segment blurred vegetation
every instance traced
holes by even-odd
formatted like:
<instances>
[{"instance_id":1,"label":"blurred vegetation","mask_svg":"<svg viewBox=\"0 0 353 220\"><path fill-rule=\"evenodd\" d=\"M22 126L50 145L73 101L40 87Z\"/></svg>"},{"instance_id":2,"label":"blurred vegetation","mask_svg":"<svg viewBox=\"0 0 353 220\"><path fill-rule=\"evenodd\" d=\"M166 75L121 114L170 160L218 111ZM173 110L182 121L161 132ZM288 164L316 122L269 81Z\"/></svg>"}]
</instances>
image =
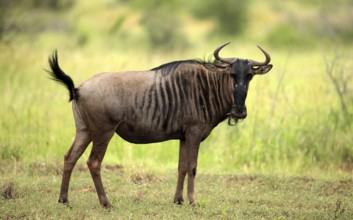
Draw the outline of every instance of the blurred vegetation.
<instances>
[{"instance_id":1,"label":"blurred vegetation","mask_svg":"<svg viewBox=\"0 0 353 220\"><path fill-rule=\"evenodd\" d=\"M187 38L182 31L181 26L181 20L178 15L179 8L176 0L172 1L156 0L147 2L140 0L132 1L132 7L142 14L139 21L143 28L144 33L147 35L147 41L151 48L156 48L160 49L164 48L168 50L176 50L177 48L184 49L187 45Z\"/></svg>"},{"instance_id":2,"label":"blurred vegetation","mask_svg":"<svg viewBox=\"0 0 353 220\"><path fill-rule=\"evenodd\" d=\"M30 34L39 33L46 31L49 29L47 20L43 19L42 15L47 11L54 14L58 13L62 11L67 10L74 5L74 1L66 0L49 0L45 1L41 0L2 0L0 3L0 38L3 38L4 35L10 35L17 34L22 32L26 32L26 34ZM55 29L59 27L54 27Z\"/></svg>"},{"instance_id":3,"label":"blurred vegetation","mask_svg":"<svg viewBox=\"0 0 353 220\"><path fill-rule=\"evenodd\" d=\"M281 18L281 20L278 25L273 28L270 32L267 39L275 46L281 47L290 45L294 48L298 48L303 49L308 48L312 49L317 43L332 42L350 44L352 43L353 31L351 27L353 20L353 16L350 12L353 8L353 1L342 1L336 2L324 0L322 1L311 0L311 1L288 2L284 4L281 2L274 3L272 6L274 11L278 11Z\"/></svg>"},{"instance_id":4,"label":"blurred vegetation","mask_svg":"<svg viewBox=\"0 0 353 220\"><path fill-rule=\"evenodd\" d=\"M215 27L211 34L214 34L214 32L219 32L219 35L222 35L234 37L241 34L247 25L248 17L248 9L249 1L235 0L227 0L220 2L217 0L202 1L198 0L199 1L192 1L191 11L194 16L201 19L211 19L215 21Z\"/></svg>"},{"instance_id":5,"label":"blurred vegetation","mask_svg":"<svg viewBox=\"0 0 353 220\"><path fill-rule=\"evenodd\" d=\"M342 129L350 129L351 124L353 120L353 87L352 83L353 75L353 70L352 72L353 66L349 61L351 58L346 55L336 52L331 59L326 57L325 64L326 69L326 73L335 89L338 99L339 99L340 107L336 109L333 113L333 117L335 118L335 127L339 126ZM353 157L351 159L353 162Z\"/></svg>"},{"instance_id":6,"label":"blurred vegetation","mask_svg":"<svg viewBox=\"0 0 353 220\"><path fill-rule=\"evenodd\" d=\"M97 10L94 3L81 4L77 1L63 0L2 0L0 4L0 37L7 36L11 39L16 33L37 34L48 32L63 32L76 38L78 46L82 46L94 38L101 38L102 34L110 33L122 38L121 45L126 41L138 44L142 41L151 48L156 48L169 50L182 50L192 45L194 33L191 29L198 25L202 26L196 35L202 39L232 38L241 36L247 38L254 34L260 41L266 41L271 45L279 48L288 47L301 49L317 47L319 43L336 42L346 44L352 44L353 32L351 25L353 21L353 16L350 12L353 8L353 1L343 0L338 3L326 0L294 1L285 2L277 1L269 1L265 4L257 0L246 1L236 0L228 0L220 2L216 0L205 1L197 0L191 2L184 0L179 1L175 0L168 1L156 0L147 2L140 0L116 0L104 1ZM102 20L101 13L105 13L106 20L95 23L92 19ZM99 30L100 34L92 33ZM86 24L91 27L83 28Z\"/></svg>"},{"instance_id":7,"label":"blurred vegetation","mask_svg":"<svg viewBox=\"0 0 353 220\"><path fill-rule=\"evenodd\" d=\"M39 160L61 160L74 134L74 125L71 109L68 104L65 90L50 82L43 71L47 66L47 58L54 49L59 49L60 64L73 78L77 85L97 72L148 69L170 61L194 58L207 58L219 44L230 41L234 42L221 52L224 57L243 57L262 60L262 55L254 45L259 44L271 54L274 68L268 75L255 78L251 85L247 102L249 117L234 128L221 124L202 145L200 153L200 168L221 172L273 172L294 174L327 172L351 174L353 169L353 147L352 134L353 128L352 45L353 2L348 0L335 1L323 0L278 1L272 0L228 1L177 1L107 0L98 2L61 0L1 0L0 5L0 101L3 106L0 110L0 155L1 159L32 161ZM106 157L108 162L155 167L163 164L163 168L176 167L179 144L175 141L157 144L152 147L131 145L116 137L112 142Z\"/></svg>"}]
</instances>

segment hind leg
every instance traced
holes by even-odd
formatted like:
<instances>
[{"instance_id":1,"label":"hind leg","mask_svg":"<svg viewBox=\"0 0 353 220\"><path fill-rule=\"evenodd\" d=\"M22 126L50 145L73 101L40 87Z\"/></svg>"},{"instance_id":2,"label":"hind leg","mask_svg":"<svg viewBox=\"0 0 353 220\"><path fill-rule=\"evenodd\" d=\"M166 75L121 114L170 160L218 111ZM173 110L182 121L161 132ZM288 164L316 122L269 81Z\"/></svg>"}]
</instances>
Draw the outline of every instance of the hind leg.
<instances>
[{"instance_id":1,"label":"hind leg","mask_svg":"<svg viewBox=\"0 0 353 220\"><path fill-rule=\"evenodd\" d=\"M183 193L184 183L185 177L187 173L187 150L188 150L184 139L180 141L179 151L179 155L178 172L178 179L176 191L174 198L174 203L178 204L182 204L184 200L183 199Z\"/></svg>"},{"instance_id":2,"label":"hind leg","mask_svg":"<svg viewBox=\"0 0 353 220\"><path fill-rule=\"evenodd\" d=\"M62 203L68 203L68 192L69 184L72 172L73 169L77 161L83 153L91 141L91 139L87 130L83 130L79 131L76 131L76 134L75 139L71 147L67 153L65 154L64 161L64 167L61 186L60 194L58 202Z\"/></svg>"},{"instance_id":3,"label":"hind leg","mask_svg":"<svg viewBox=\"0 0 353 220\"><path fill-rule=\"evenodd\" d=\"M93 136L93 146L89 158L87 162L96 190L100 203L103 207L110 208L111 206L107 198L103 185L100 172L101 170L101 164L105 154L108 145L115 131L116 130L112 130L110 131L105 132L99 131L101 132L96 132Z\"/></svg>"}]
</instances>

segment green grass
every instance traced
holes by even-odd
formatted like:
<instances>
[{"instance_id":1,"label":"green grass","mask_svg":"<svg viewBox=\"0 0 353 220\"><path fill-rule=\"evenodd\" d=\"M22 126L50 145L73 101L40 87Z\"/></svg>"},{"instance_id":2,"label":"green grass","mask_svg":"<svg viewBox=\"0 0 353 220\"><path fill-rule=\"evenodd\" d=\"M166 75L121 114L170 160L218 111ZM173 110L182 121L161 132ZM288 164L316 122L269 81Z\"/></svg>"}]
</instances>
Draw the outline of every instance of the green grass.
<instances>
[{"instance_id":1,"label":"green grass","mask_svg":"<svg viewBox=\"0 0 353 220\"><path fill-rule=\"evenodd\" d=\"M318 51L306 52L306 57L297 52L290 55L282 51L272 50L274 68L268 75L255 77L251 83L247 101L248 117L235 127L230 127L223 123L217 127L201 146L199 160L200 166L211 172L231 173L237 171L244 173L256 172L260 173L297 175L301 174L321 176L333 175L350 176L352 172L346 167L352 167L353 157L351 133L352 125L349 118L344 118L341 112L339 100L334 88L325 72L324 59ZM74 134L74 122L67 92L63 87L49 80L47 75L43 69L47 68L47 58L52 51L39 47L35 53L28 44L19 44L20 50L2 50L0 65L2 71L0 85L2 107L0 111L2 118L0 122L0 155L2 159L15 159L29 162L38 161L42 162L61 159L71 144ZM114 70L140 70L147 69L172 60L196 57L202 52L183 55L175 54L162 58L160 54L151 54L148 59L143 52L135 56L138 63L128 61L131 51L124 54L118 51L99 50L92 54L92 48L84 48L70 53L64 49L59 51L60 64L65 71L72 76L77 86L96 72ZM107 163L136 164L154 169L159 166L167 169L175 168L178 154L178 141L172 141L148 145L136 145L128 143L115 136L110 144L105 161ZM256 48L245 45L243 51L247 48L255 59L260 55ZM232 46L224 54L231 57ZM87 157L88 152L83 157L84 161ZM345 65L352 65L349 60ZM207 48L202 51L213 51ZM12 57L10 63L8 57ZM302 70L298 71L298 65Z\"/></svg>"},{"instance_id":2,"label":"green grass","mask_svg":"<svg viewBox=\"0 0 353 220\"><path fill-rule=\"evenodd\" d=\"M141 219L147 216L151 218L187 218L216 219L223 218L256 219L348 219L352 216L353 140L352 45L343 45L341 40L328 43L328 38L318 39L313 35L307 36L304 46L296 47L294 40L302 44L300 32L290 22L292 18L300 24L306 23L315 24L317 9L312 6L305 10L294 10L284 4L254 1L258 6L250 7L252 19L245 33L234 39L223 37L210 37L212 22L196 20L184 14L181 22L189 41L189 49L167 52L156 49L151 51L144 40L145 34L138 23L139 14L125 6L97 5L83 0L71 9L55 13L41 9L31 11L18 9L31 25L31 14L36 13L36 22L44 21L43 32L33 33L20 32L6 35L0 43L0 218L52 218L56 219L87 218L97 219L104 218ZM274 67L267 75L254 77L251 83L247 100L248 117L235 127L230 127L225 123L220 124L202 144L200 149L196 190L199 207L173 205L172 200L175 188L178 156L178 140L146 145L132 145L115 136L109 146L103 163L104 167L118 164L126 168L115 171L103 168L103 180L114 209L104 210L99 206L91 178L84 164L88 157L90 148L85 152L74 172L70 192L70 206L64 206L57 203L64 155L73 140L75 130L71 107L66 89L50 80L44 70L48 68L47 59L54 49L58 49L60 66L72 77L77 85L100 71L146 70L170 61L193 58L208 58L217 46L228 41L233 42L220 53L224 57L238 57L262 60L263 56L257 48L256 43L270 52ZM335 69L347 108L344 112L335 86L326 73L326 63L331 62L337 53L341 56ZM125 19L117 33L107 33L119 17ZM63 28L62 30L44 29L53 24ZM291 32L283 36L281 31L290 28ZM342 69L346 76L338 78ZM316 44L308 46L313 38ZM300 2L296 7L304 7Z\"/></svg>"},{"instance_id":3,"label":"green grass","mask_svg":"<svg viewBox=\"0 0 353 220\"><path fill-rule=\"evenodd\" d=\"M88 156L89 150L84 154L74 172L69 193L70 205L66 206L57 203L64 154L68 149L74 136L74 124L66 89L48 80L46 74L42 69L47 67L46 60L51 51L40 49L32 54L29 45L22 45L21 51L2 52L0 66L3 71L0 82L2 108L0 109L1 119L0 133L1 177L0 219L13 218L63 219L80 218L99 219L103 218L140 219L150 218L159 219L193 218L210 219L228 218L245 219L335 219L350 219L353 214L351 134L351 127L342 126L339 103L333 87L325 74L322 55L316 51L309 54L310 60L300 54L288 54L282 51L272 51L275 67L269 75L256 77L251 85L247 102L249 117L233 128L224 123L217 127L200 148L196 193L198 203L197 207L173 205L172 200L176 184L178 141L172 141L148 145L136 145L128 143L115 136L110 144L103 166L118 164L126 168L116 171L103 168L103 180L110 200L114 206L110 211L100 207L91 177L84 163ZM147 60L142 53L136 59L140 61L136 67L123 53L101 50L91 55L89 47L69 53L65 50L59 51L60 64L74 79L77 85L95 73L104 70L147 69L167 61L178 59L179 55L171 55L163 58L159 55L151 55ZM250 51L259 52L251 47L246 46ZM184 57L196 57L196 53ZM298 64L304 70L298 72ZM7 57L11 57L13 62L8 62Z\"/></svg>"},{"instance_id":4,"label":"green grass","mask_svg":"<svg viewBox=\"0 0 353 220\"><path fill-rule=\"evenodd\" d=\"M1 163L1 175L6 177L0 180L0 219L34 218L40 219L131 219L270 219L350 219L353 214L353 195L352 188L353 182L352 178L320 179L309 177L281 177L257 175L231 175L201 174L197 176L196 193L198 204L195 208L187 204L181 205L172 204L176 183L176 170L168 170L161 172L152 172L141 167L135 168L122 168L114 169L104 166L102 174L108 196L114 207L108 210L100 207L89 172L85 166L80 165L74 170L69 195L70 205L64 205L57 203L61 178L60 165L51 163L41 164L5 164Z\"/></svg>"}]
</instances>

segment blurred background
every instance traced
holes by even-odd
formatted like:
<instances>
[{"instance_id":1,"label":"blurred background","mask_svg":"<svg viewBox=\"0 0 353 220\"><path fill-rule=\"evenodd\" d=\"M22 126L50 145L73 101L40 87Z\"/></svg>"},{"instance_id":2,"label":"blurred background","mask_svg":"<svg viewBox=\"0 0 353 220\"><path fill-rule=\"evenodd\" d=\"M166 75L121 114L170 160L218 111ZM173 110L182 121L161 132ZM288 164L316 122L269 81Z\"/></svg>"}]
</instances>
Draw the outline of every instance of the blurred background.
<instances>
[{"instance_id":1,"label":"blurred background","mask_svg":"<svg viewBox=\"0 0 353 220\"><path fill-rule=\"evenodd\" d=\"M75 127L67 92L64 88L50 81L45 71L48 67L47 60L54 50L58 49L60 65L74 80L77 85L98 72L110 71L145 70L171 61L196 58L211 59L215 48L226 42L233 42L221 51L221 56L248 58L261 61L265 58L255 45L260 45L271 54L274 67L269 74L255 77L251 83L247 102L248 118L232 128L225 123L220 124L201 146L199 157L199 169L206 173L246 173L327 176L335 175L352 176L353 172L353 40L353 0L300 0L296 1L226 0L190 1L185 0L153 1L131 0L77 1L67 0L0 0L0 159L5 162L42 163L52 163L61 166L64 153L69 149L74 136ZM118 164L158 170L177 170L178 141L145 145L132 145L115 136L110 144L105 160L105 164ZM79 162L84 163L88 156L88 150Z\"/></svg>"}]
</instances>

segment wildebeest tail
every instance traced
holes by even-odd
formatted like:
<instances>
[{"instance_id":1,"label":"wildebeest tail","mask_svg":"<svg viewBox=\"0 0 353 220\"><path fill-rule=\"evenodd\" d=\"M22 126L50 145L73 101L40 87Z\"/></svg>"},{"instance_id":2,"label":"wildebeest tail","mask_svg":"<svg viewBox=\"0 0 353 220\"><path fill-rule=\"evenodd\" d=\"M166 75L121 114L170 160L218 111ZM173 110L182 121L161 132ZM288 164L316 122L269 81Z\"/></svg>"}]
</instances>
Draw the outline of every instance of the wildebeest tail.
<instances>
[{"instance_id":1,"label":"wildebeest tail","mask_svg":"<svg viewBox=\"0 0 353 220\"><path fill-rule=\"evenodd\" d=\"M78 98L77 90L74 85L74 83L70 76L69 76L59 67L58 60L57 51L55 50L52 56L48 58L50 69L52 70L47 70L47 71L51 77L51 79L65 86L69 91L70 98L69 101L71 101Z\"/></svg>"}]
</instances>

